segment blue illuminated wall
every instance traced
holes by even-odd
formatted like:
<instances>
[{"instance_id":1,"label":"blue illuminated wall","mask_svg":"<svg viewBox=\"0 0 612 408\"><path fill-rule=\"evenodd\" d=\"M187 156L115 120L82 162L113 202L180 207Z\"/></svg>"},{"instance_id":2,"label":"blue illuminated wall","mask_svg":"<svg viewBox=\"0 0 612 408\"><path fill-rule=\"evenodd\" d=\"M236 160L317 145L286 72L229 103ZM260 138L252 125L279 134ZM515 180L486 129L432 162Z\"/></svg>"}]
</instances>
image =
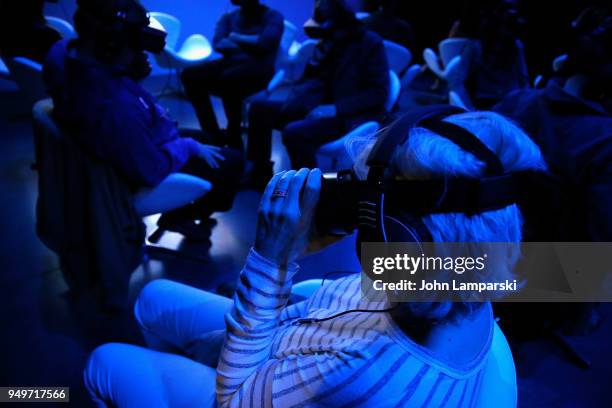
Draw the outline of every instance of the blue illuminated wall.
<instances>
[{"instance_id":1,"label":"blue illuminated wall","mask_svg":"<svg viewBox=\"0 0 612 408\"><path fill-rule=\"evenodd\" d=\"M149 11L162 11L174 15L180 19L183 25L181 38L185 39L189 34L200 33L211 39L214 30L214 26L220 15L232 7L230 0L141 0ZM262 0L263 3L278 10L290 21L299 27L309 18L312 12L314 0ZM46 7L46 14L53 15L66 19L71 19L75 9L76 0L61 0L56 4L48 3ZM359 6L362 0L347 0L356 10ZM300 31L299 41L304 39L303 33Z\"/></svg>"}]
</instances>

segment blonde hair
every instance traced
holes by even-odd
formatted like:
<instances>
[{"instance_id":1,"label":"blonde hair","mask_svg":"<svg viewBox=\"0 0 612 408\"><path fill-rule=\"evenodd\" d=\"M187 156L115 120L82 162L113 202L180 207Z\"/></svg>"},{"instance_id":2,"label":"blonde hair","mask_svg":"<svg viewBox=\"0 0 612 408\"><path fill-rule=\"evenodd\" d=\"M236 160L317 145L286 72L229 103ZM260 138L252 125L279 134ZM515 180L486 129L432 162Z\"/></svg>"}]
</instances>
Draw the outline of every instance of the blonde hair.
<instances>
[{"instance_id":1,"label":"blonde hair","mask_svg":"<svg viewBox=\"0 0 612 408\"><path fill-rule=\"evenodd\" d=\"M390 168L391 173L400 178L407 179L432 179L458 176L472 178L484 177L486 167L484 163L449 140L426 129L417 127L410 130L409 138L394 154ZM539 148L517 125L500 115L492 112L477 111L458 114L449 117L444 120L462 127L474 134L493 152L499 157L505 172L529 170L546 170L546 165ZM519 243L522 238L522 218L518 205L511 205L502 209L469 216L463 213L435 214L424 216L422 220L430 232L434 242L477 242L481 243L502 242ZM495 271L487 270L486 279L512 279L514 267L520 255L517 246L515 251L509 251L504 255L504 259L490 260L489 265L495 265ZM362 150L355 160L355 170L359 177L366 177L368 170L365 164L373 143L364 146L362 141Z\"/></svg>"}]
</instances>

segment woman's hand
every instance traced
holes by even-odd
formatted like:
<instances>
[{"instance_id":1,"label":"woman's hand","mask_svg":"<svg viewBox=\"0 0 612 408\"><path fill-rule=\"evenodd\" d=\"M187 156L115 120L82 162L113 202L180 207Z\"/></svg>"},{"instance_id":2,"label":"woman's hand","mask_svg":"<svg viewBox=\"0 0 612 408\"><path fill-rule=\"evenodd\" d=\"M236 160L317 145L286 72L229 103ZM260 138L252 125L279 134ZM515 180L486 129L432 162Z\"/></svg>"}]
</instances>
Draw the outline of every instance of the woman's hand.
<instances>
[{"instance_id":1,"label":"woman's hand","mask_svg":"<svg viewBox=\"0 0 612 408\"><path fill-rule=\"evenodd\" d=\"M204 160L211 168L215 169L220 168L219 161L224 161L225 157L221 153L222 149L216 146L201 144L200 143L199 148L198 157Z\"/></svg>"},{"instance_id":2,"label":"woman's hand","mask_svg":"<svg viewBox=\"0 0 612 408\"><path fill-rule=\"evenodd\" d=\"M293 170L275 175L267 186L262 198L259 210L255 249L260 255L277 264L283 266L296 260L306 246L315 209L320 195L322 174L320 170L301 169L297 172Z\"/></svg>"}]
</instances>

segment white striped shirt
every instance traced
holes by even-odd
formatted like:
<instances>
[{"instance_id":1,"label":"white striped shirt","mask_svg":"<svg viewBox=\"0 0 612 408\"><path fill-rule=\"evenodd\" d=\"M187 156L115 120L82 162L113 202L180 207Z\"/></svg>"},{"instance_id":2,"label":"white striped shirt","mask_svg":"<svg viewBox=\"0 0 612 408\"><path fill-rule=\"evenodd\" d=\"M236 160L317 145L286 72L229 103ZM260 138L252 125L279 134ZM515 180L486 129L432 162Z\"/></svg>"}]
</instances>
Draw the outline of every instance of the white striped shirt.
<instances>
[{"instance_id":1,"label":"white striped shirt","mask_svg":"<svg viewBox=\"0 0 612 408\"><path fill-rule=\"evenodd\" d=\"M252 250L242 271L234 299L234 308L226 315L227 333L217 370L217 401L223 407L281 407L344 406L407 407L433 406L438 407L473 407L480 384L482 370L489 352L493 332L492 317L487 345L467 368L458 369L437 359L426 349L410 340L393 321L387 313L352 313L324 322L292 326L291 319L310 317L322 318L353 309L383 309L388 307L385 303L362 300L359 274L326 283L315 294L305 301L285 307L291 291L293 277L299 268L291 264L286 271L279 272L276 266Z\"/></svg>"}]
</instances>

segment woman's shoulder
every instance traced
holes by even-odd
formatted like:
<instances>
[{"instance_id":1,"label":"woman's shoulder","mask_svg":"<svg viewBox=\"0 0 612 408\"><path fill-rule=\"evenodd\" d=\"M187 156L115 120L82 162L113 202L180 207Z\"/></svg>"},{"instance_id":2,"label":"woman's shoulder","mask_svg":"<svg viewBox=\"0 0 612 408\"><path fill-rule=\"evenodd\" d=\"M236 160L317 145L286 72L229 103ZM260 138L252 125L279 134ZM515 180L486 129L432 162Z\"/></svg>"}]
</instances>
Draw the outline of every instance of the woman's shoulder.
<instances>
[{"instance_id":1,"label":"woman's shoulder","mask_svg":"<svg viewBox=\"0 0 612 408\"><path fill-rule=\"evenodd\" d=\"M460 379L472 377L478 374L486 362L490 352L493 337L494 321L491 306L487 303L470 316L463 317L456 321L434 327L425 341L417 342L405 333L398 324L394 322L391 316L387 314L387 333L402 347L424 363L452 377Z\"/></svg>"}]
</instances>

